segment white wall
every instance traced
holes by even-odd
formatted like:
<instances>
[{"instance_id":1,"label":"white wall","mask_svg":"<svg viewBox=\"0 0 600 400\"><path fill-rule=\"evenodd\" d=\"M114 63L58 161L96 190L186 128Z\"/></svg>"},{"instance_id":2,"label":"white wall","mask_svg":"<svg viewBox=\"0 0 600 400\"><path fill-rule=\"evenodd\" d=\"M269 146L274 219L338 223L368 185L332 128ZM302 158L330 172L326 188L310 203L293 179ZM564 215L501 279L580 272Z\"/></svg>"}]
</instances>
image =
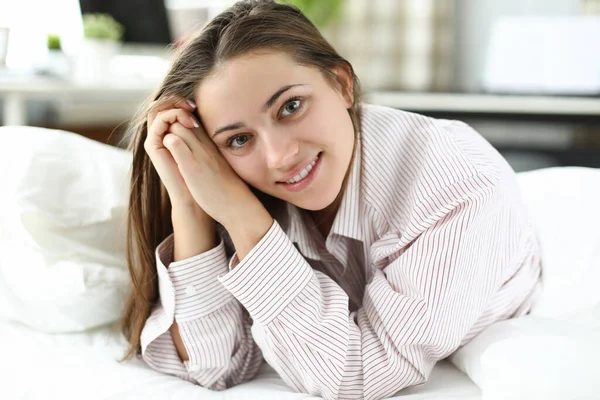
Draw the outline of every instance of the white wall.
<instances>
[{"instance_id":1,"label":"white wall","mask_svg":"<svg viewBox=\"0 0 600 400\"><path fill-rule=\"evenodd\" d=\"M500 16L523 15L572 15L580 13L582 6L582 0L455 0L455 44L457 53L455 57L455 85L454 89L470 91L479 91L490 33L493 22Z\"/></svg>"},{"instance_id":2,"label":"white wall","mask_svg":"<svg viewBox=\"0 0 600 400\"><path fill-rule=\"evenodd\" d=\"M47 34L52 33L60 35L63 48L66 52L71 51L79 39L83 36L83 32L79 2L78 0L0 0L0 26L6 26L10 28L7 63L10 68L29 68L44 59L47 49Z\"/></svg>"}]
</instances>

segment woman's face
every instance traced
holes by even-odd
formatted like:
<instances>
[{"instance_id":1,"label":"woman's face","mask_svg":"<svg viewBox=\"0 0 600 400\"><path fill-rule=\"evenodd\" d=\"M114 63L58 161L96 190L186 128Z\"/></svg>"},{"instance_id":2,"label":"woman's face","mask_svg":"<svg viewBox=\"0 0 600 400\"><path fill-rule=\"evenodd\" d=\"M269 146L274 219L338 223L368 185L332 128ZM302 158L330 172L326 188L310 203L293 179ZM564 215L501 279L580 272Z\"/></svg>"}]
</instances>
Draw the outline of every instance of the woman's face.
<instances>
[{"instance_id":1,"label":"woman's face","mask_svg":"<svg viewBox=\"0 0 600 400\"><path fill-rule=\"evenodd\" d=\"M271 51L253 52L231 60L218 67L199 87L195 99L202 122L207 132L236 173L248 184L263 192L308 210L322 210L334 201L339 192L351 159L354 143L354 132L352 122L347 109L352 106L352 81L349 73L342 69L335 71L340 82L350 87L344 93L334 88L317 68L298 65L286 53Z\"/></svg>"}]
</instances>

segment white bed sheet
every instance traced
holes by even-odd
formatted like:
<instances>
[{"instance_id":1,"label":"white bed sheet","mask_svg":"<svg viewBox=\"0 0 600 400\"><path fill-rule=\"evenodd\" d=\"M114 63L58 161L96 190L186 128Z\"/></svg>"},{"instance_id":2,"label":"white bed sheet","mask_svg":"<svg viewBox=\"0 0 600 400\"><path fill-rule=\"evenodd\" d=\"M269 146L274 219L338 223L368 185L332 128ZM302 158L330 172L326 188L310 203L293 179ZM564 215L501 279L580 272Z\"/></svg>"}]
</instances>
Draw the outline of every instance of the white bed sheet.
<instances>
[{"instance_id":1,"label":"white bed sheet","mask_svg":"<svg viewBox=\"0 0 600 400\"><path fill-rule=\"evenodd\" d=\"M121 364L117 360L122 354L125 345L124 338L113 328L104 328L84 333L72 334L46 334L13 322L2 321L0 325L0 398L9 400L16 399L107 399L115 400L128 399L257 399L264 400L309 399L317 397L292 392L268 364L263 363L259 376L252 381L221 392L214 392L174 377L153 371L138 359ZM481 400L481 391L469 378L446 360L437 364L428 382L421 386L404 390L395 398L409 400L431 399L436 400Z\"/></svg>"}]
</instances>

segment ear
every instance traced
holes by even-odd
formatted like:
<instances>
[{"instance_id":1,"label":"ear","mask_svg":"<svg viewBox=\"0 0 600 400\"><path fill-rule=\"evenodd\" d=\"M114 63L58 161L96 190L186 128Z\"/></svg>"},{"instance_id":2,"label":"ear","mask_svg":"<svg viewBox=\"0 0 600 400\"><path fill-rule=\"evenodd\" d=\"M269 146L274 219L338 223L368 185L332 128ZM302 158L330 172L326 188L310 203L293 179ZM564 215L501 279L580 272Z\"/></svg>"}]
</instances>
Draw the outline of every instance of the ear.
<instances>
[{"instance_id":1,"label":"ear","mask_svg":"<svg viewBox=\"0 0 600 400\"><path fill-rule=\"evenodd\" d=\"M352 108L354 101L354 82L351 67L348 63L342 66L334 67L332 71L336 76L336 80L341 90L341 94L344 98L346 102L347 108Z\"/></svg>"}]
</instances>

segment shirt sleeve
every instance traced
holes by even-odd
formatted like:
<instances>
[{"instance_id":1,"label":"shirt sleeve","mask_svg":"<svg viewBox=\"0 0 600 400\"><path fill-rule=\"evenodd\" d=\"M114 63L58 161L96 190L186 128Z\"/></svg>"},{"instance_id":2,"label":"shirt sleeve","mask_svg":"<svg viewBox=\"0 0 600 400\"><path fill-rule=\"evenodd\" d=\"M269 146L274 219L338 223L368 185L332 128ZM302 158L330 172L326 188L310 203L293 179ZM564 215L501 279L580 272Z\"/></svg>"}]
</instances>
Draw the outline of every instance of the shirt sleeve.
<instances>
[{"instance_id":1,"label":"shirt sleeve","mask_svg":"<svg viewBox=\"0 0 600 400\"><path fill-rule=\"evenodd\" d=\"M173 236L171 235L160 244L156 251L157 269L160 297L146 323L141 335L142 358L152 368L162 372L174 375L213 390L221 390L252 379L257 373L262 361L262 353L252 338L249 316L246 310L217 280L218 275L226 273L229 269L223 240L213 249L182 261L171 262L173 254ZM182 362L178 354L169 329L175 320L177 322L181 338L189 356L189 360Z\"/></svg>"},{"instance_id":2,"label":"shirt sleeve","mask_svg":"<svg viewBox=\"0 0 600 400\"><path fill-rule=\"evenodd\" d=\"M501 189L486 177L477 176L447 188L444 193L438 193L439 210L411 243L403 245L400 233L388 234L372 246L370 263L375 272L373 278L366 287L362 306L355 312L349 313L347 295L338 284L321 272L313 270L276 223L236 268L218 279L245 306L254 320L252 332L266 359L288 384L297 390L329 399L380 399L393 395L403 388L425 382L435 363L454 352L481 315L493 294L500 286L503 278L500 265L512 257L511 227L514 222ZM441 203L441 199L458 199L450 203Z\"/></svg>"}]
</instances>

